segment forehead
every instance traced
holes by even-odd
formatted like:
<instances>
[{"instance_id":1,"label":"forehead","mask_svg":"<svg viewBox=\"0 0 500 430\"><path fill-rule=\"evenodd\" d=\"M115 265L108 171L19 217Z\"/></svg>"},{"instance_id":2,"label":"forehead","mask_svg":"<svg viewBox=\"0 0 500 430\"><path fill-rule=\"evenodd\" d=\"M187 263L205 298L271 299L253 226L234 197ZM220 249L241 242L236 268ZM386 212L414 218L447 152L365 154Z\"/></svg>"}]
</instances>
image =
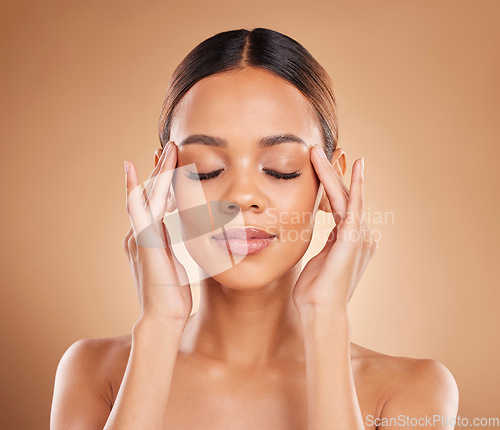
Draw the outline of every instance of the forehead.
<instances>
[{"instance_id":1,"label":"forehead","mask_svg":"<svg viewBox=\"0 0 500 430\"><path fill-rule=\"evenodd\" d=\"M172 138L180 139L186 135L194 133L212 133L230 138L233 136L241 138L241 134L257 137L279 133L294 133L311 140L320 136L315 113L310 103L300 91L287 81L264 70L253 68L246 68L238 71L232 71L210 76L199 81L187 92L176 107L171 130Z\"/></svg>"}]
</instances>

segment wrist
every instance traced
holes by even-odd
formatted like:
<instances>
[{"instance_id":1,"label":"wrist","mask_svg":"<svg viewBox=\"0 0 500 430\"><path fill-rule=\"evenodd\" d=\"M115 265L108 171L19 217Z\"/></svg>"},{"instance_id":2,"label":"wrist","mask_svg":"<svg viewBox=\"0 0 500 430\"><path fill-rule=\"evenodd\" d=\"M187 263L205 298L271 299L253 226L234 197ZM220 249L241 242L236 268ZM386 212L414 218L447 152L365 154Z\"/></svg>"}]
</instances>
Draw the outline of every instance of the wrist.
<instances>
[{"instance_id":1,"label":"wrist","mask_svg":"<svg viewBox=\"0 0 500 430\"><path fill-rule=\"evenodd\" d=\"M296 308L301 320L305 321L311 319L318 320L316 319L336 321L340 322L346 320L348 321L348 315L347 306L332 307L328 307L312 305L304 305Z\"/></svg>"},{"instance_id":2,"label":"wrist","mask_svg":"<svg viewBox=\"0 0 500 430\"><path fill-rule=\"evenodd\" d=\"M162 319L155 318L143 315L141 315L134 324L132 328L132 338L143 337L150 337L167 336L170 338L181 337L186 323L185 321L169 321Z\"/></svg>"},{"instance_id":3,"label":"wrist","mask_svg":"<svg viewBox=\"0 0 500 430\"><path fill-rule=\"evenodd\" d=\"M351 326L347 311L347 307L326 309L313 306L306 306L298 310L301 322L304 329L309 330L321 330L325 328L329 330L333 329L337 331L344 330L350 335Z\"/></svg>"}]
</instances>

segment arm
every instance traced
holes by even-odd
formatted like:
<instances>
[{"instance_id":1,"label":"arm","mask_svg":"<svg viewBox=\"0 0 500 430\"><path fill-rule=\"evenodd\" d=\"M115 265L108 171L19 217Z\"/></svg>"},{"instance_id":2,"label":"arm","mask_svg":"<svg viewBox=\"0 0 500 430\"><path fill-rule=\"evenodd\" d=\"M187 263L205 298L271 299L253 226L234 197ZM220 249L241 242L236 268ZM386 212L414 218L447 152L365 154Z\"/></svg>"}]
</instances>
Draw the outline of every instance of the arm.
<instances>
[{"instance_id":1,"label":"arm","mask_svg":"<svg viewBox=\"0 0 500 430\"><path fill-rule=\"evenodd\" d=\"M97 339L84 339L75 343L65 352L57 368L50 422L50 430L63 430L118 429L122 430L133 429L163 429L167 404L175 361L177 355L182 329L162 323L140 320L134 326L132 333L132 344L126 369L114 406L109 392L105 369L116 363L117 354L110 353L109 349L100 347Z\"/></svg>"},{"instance_id":2,"label":"arm","mask_svg":"<svg viewBox=\"0 0 500 430\"><path fill-rule=\"evenodd\" d=\"M96 378L94 370L103 363L102 355L89 353L86 342L71 348L62 359L57 372L52 415L51 430L91 429L120 430L134 429L163 430L173 371L183 330L191 312L192 302L189 280L186 272L171 250L169 234L162 222L166 209L166 202L177 158L174 144L170 142L157 163L144 190L139 184L137 172L133 163L125 162L127 201L127 209L132 225L123 242L130 263L141 305L141 316L132 329L132 343L127 364L115 404L111 407L111 401L106 401L105 390L95 381L106 381L106 372L101 371L100 378ZM108 368L114 364L110 356L106 361Z\"/></svg>"},{"instance_id":3,"label":"arm","mask_svg":"<svg viewBox=\"0 0 500 430\"><path fill-rule=\"evenodd\" d=\"M350 325L346 313L324 315L312 311L301 317L305 343L307 384L308 412L308 430L346 429L353 430L364 430L363 420L356 393L351 365L350 350Z\"/></svg>"},{"instance_id":4,"label":"arm","mask_svg":"<svg viewBox=\"0 0 500 430\"><path fill-rule=\"evenodd\" d=\"M139 320L134 326L132 334L132 345L129 359L122 383L112 410L103 430L152 429L163 429L172 377L182 332L182 328L146 320Z\"/></svg>"},{"instance_id":5,"label":"arm","mask_svg":"<svg viewBox=\"0 0 500 430\"><path fill-rule=\"evenodd\" d=\"M331 162L316 144L311 151L311 161L326 192L336 224L321 252L308 262L301 273L294 288L292 297L300 316L305 340L309 423L308 430L344 429L353 430L364 430L364 424L356 394L350 360L349 322L347 316L347 305L369 261L378 248L378 244L363 221L362 211L363 203L364 164L362 159L353 165L350 190L343 182L343 171L339 168L340 148L335 149ZM448 370L433 360L424 360L417 371L408 372L411 376L384 405L384 417L394 418L405 410L411 419L427 414L443 414L448 422L456 415L458 404L458 394L454 380ZM411 421L408 425L390 421L389 426L377 428L381 430L389 429L430 428L428 421L421 427L416 427ZM447 423L432 428L449 429L455 428Z\"/></svg>"},{"instance_id":6,"label":"arm","mask_svg":"<svg viewBox=\"0 0 500 430\"><path fill-rule=\"evenodd\" d=\"M378 247L377 241L373 238L363 221L362 213L363 199L363 158L354 163L351 178L351 188L347 189L342 179L343 172L338 161L343 153L339 148L335 149L330 163L323 151L316 144L311 150L311 161L328 197L329 207L326 203L322 206L333 213L335 225L322 250L306 264L295 285L293 292L293 301L299 313L305 341L308 408L308 430L325 430L329 429L364 430L364 423L356 393L351 365L350 348L350 325L347 313L347 306L363 272Z\"/></svg>"},{"instance_id":7,"label":"arm","mask_svg":"<svg viewBox=\"0 0 500 430\"><path fill-rule=\"evenodd\" d=\"M102 429L111 410L111 401L104 378L102 378L103 361L100 357L106 357L109 353L109 348L103 345L102 339L81 339L70 346L63 355L57 367L50 419L50 430Z\"/></svg>"},{"instance_id":8,"label":"arm","mask_svg":"<svg viewBox=\"0 0 500 430\"><path fill-rule=\"evenodd\" d=\"M335 429L364 430L364 420L357 399L353 377L349 350L350 344L349 337L350 325L347 317L341 313L324 316L311 312L301 317L305 341L307 382L308 410L309 417L308 430L327 429ZM385 402L379 418L373 420L379 430L451 430L455 428L454 421L457 417L459 398L458 388L452 373L441 363L433 359L416 360L406 370L403 378L400 383L395 384L396 390Z\"/></svg>"},{"instance_id":9,"label":"arm","mask_svg":"<svg viewBox=\"0 0 500 430\"><path fill-rule=\"evenodd\" d=\"M147 198L144 202L144 194L139 182L135 165L131 162L125 162L127 201L127 208L131 221L132 227L124 242L139 293L141 306L141 317L133 326L131 352L120 389L104 430L124 430L133 429L162 430L165 423L167 405L173 372L182 334L192 308L192 297L187 273L175 256L170 246L170 236L162 221L166 213L168 196L177 159L176 146L170 141L156 164L146 187Z\"/></svg>"}]
</instances>

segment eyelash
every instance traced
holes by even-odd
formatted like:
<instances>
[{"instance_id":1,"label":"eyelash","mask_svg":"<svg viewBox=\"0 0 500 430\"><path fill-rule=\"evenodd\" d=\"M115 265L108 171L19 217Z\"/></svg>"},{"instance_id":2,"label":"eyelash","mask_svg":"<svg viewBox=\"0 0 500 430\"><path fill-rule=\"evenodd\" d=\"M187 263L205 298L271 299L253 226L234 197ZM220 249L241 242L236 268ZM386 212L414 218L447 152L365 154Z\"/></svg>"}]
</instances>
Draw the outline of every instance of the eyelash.
<instances>
[{"instance_id":1,"label":"eyelash","mask_svg":"<svg viewBox=\"0 0 500 430\"><path fill-rule=\"evenodd\" d=\"M266 173L275 178L278 179L288 180L297 178L303 173L299 172L283 173L267 169L263 169ZM224 169L220 169L215 171L207 173L202 173L198 174L190 172L187 176L191 179L199 181L207 180L212 179L218 176Z\"/></svg>"}]
</instances>

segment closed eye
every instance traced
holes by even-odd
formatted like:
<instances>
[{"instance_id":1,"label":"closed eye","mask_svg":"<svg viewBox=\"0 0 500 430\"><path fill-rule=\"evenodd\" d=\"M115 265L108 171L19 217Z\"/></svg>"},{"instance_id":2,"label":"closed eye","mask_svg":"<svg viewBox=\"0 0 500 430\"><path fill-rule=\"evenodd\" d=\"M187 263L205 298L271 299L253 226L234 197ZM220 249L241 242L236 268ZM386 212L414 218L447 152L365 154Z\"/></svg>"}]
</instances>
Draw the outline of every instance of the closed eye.
<instances>
[{"instance_id":1,"label":"closed eye","mask_svg":"<svg viewBox=\"0 0 500 430\"><path fill-rule=\"evenodd\" d=\"M194 180L200 181L212 179L220 175L220 173L225 169L220 169L215 171L206 173L199 173L199 174L192 172L188 172L187 176L191 179ZM267 169L263 169L268 175L278 179L290 180L298 177L303 173L299 171L288 173L283 173Z\"/></svg>"},{"instance_id":2,"label":"closed eye","mask_svg":"<svg viewBox=\"0 0 500 430\"><path fill-rule=\"evenodd\" d=\"M297 172L285 173L281 173L279 172L266 169L263 169L267 174L271 176L279 179L283 179L287 180L292 179L299 177L302 173L298 171Z\"/></svg>"},{"instance_id":3,"label":"closed eye","mask_svg":"<svg viewBox=\"0 0 500 430\"><path fill-rule=\"evenodd\" d=\"M187 175L190 179L199 181L211 179L217 177L223 170L224 169L219 169L219 170L207 173L203 173L197 174L193 172L188 172L188 175Z\"/></svg>"}]
</instances>

